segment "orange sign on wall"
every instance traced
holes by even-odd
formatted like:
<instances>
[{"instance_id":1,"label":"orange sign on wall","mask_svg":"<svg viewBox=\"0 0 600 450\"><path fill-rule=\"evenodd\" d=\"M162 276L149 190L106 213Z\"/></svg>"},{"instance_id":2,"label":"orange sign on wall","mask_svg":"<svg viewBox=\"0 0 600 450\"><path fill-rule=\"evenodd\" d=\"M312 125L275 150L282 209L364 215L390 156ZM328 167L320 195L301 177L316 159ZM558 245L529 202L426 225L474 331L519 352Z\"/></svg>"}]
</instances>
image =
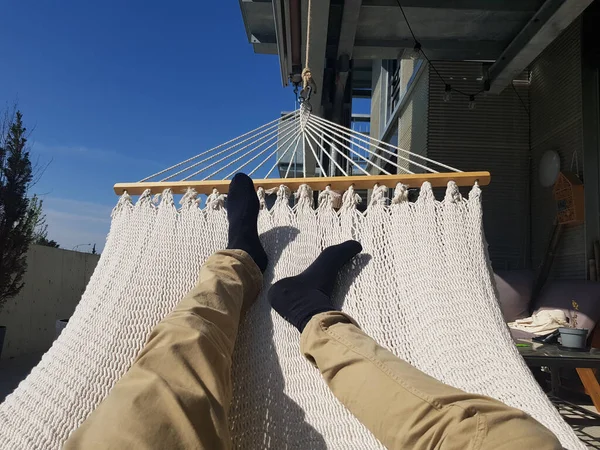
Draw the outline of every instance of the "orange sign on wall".
<instances>
[{"instance_id":1,"label":"orange sign on wall","mask_svg":"<svg viewBox=\"0 0 600 450\"><path fill-rule=\"evenodd\" d=\"M583 223L584 219L584 188L583 184L576 174L569 172L560 172L553 190L554 197L557 205L557 219L560 224L574 224Z\"/></svg>"}]
</instances>

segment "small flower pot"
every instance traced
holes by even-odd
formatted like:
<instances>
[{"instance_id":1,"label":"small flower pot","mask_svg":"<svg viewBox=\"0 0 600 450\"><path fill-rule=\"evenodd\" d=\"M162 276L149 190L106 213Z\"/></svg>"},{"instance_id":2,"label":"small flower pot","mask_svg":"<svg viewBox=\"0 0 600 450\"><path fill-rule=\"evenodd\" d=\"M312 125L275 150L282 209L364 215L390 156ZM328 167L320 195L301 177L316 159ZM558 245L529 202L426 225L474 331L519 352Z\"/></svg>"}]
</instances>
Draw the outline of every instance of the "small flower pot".
<instances>
[{"instance_id":1,"label":"small flower pot","mask_svg":"<svg viewBox=\"0 0 600 450\"><path fill-rule=\"evenodd\" d=\"M59 319L61 320L57 320L55 324L55 339L59 337L59 336L63 330L67 325L69 319Z\"/></svg>"},{"instance_id":2,"label":"small flower pot","mask_svg":"<svg viewBox=\"0 0 600 450\"><path fill-rule=\"evenodd\" d=\"M559 328L560 335L561 339L561 344L563 347L574 348L585 348L586 346L588 331L587 329L569 328Z\"/></svg>"}]
</instances>

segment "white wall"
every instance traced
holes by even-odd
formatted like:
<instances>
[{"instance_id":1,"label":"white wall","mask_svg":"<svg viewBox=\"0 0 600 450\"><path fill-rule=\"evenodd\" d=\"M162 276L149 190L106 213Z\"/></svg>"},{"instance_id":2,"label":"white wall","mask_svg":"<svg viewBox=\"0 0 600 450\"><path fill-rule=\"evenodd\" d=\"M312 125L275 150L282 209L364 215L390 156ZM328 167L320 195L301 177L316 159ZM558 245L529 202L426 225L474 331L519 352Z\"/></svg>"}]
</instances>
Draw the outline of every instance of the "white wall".
<instances>
[{"instance_id":1,"label":"white wall","mask_svg":"<svg viewBox=\"0 0 600 450\"><path fill-rule=\"evenodd\" d=\"M24 278L25 285L19 295L6 303L0 312L0 324L8 327L2 354L2 359L38 352L46 351L51 345L54 338L56 319L70 318L99 260L99 255L95 255L35 245L30 248L27 259L28 268Z\"/></svg>"}]
</instances>

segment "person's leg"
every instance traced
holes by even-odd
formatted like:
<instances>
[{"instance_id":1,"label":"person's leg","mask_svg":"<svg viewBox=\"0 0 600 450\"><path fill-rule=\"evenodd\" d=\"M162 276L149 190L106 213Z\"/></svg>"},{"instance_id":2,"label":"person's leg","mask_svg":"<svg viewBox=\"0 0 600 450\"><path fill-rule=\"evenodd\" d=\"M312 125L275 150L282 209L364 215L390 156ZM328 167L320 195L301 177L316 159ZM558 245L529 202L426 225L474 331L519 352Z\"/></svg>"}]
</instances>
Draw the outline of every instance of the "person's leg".
<instances>
[{"instance_id":1,"label":"person's leg","mask_svg":"<svg viewBox=\"0 0 600 450\"><path fill-rule=\"evenodd\" d=\"M145 346L129 370L114 387L108 396L77 430L70 436L65 445L66 449L130 448L141 449L218 449L231 447L227 415L232 393L230 374L234 347L241 313L253 303L262 285L262 272L268 263L256 231L258 201L250 179L244 176L236 176L232 182L228 204L230 223L229 250L220 251L209 258L201 269L197 285L178 305L173 312L154 328Z\"/></svg>"},{"instance_id":2,"label":"person's leg","mask_svg":"<svg viewBox=\"0 0 600 450\"><path fill-rule=\"evenodd\" d=\"M444 384L420 371L383 348L361 330L348 315L336 311L319 313L309 321L301 336L301 348L304 355L318 367L328 385L339 400L389 449L497 449L534 448L539 450L563 448L551 432L525 413L488 397L468 393Z\"/></svg>"},{"instance_id":3,"label":"person's leg","mask_svg":"<svg viewBox=\"0 0 600 450\"><path fill-rule=\"evenodd\" d=\"M334 280L340 267L360 250L358 243L349 242L327 249L303 274L277 282L269 293L269 299L275 310L301 331L301 351L320 371L334 395L389 449L493 449L534 448L541 450L562 448L554 435L527 414L488 397L470 394L444 384L420 371L383 348L363 332L349 315L335 310L330 300Z\"/></svg>"}]
</instances>

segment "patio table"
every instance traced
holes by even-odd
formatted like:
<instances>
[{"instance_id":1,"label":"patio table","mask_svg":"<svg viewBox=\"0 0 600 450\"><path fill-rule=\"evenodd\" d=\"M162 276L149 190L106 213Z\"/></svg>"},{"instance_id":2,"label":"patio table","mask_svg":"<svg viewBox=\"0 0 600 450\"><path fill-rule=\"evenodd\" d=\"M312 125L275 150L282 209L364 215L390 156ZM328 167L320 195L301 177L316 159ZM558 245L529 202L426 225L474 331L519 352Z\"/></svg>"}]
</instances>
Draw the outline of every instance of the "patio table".
<instances>
[{"instance_id":1,"label":"patio table","mask_svg":"<svg viewBox=\"0 0 600 450\"><path fill-rule=\"evenodd\" d=\"M600 367L600 349L593 348L585 352L580 352L565 350L554 344L548 345L529 340L519 339L516 344L529 344L526 346L518 346L518 350L529 367L538 367L545 366L550 369L552 394L556 395L560 386L560 379L559 374L560 368L575 368L577 373L593 403L597 410L600 411L600 385L596 377L595 369Z\"/></svg>"}]
</instances>

